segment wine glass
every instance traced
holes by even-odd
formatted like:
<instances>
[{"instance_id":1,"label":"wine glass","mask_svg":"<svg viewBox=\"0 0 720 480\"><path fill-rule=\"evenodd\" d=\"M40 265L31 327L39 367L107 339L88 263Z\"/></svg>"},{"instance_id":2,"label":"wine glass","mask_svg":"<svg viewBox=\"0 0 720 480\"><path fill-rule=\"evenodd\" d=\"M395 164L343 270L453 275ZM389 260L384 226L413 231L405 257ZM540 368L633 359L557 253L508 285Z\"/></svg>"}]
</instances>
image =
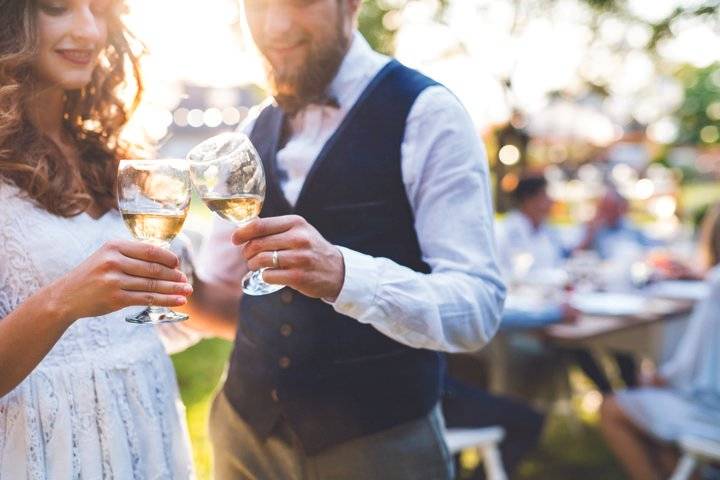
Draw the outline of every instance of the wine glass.
<instances>
[{"instance_id":1,"label":"wine glass","mask_svg":"<svg viewBox=\"0 0 720 480\"><path fill-rule=\"evenodd\" d=\"M221 217L240 226L259 216L265 197L266 181L261 159L248 137L244 134L235 132L222 134L209 138L196 146L186 155L190 165L191 180L200 197L209 209ZM249 295L265 295L281 289L284 285L268 284L263 280L262 273L265 269L251 271L246 274L242 282L244 292Z\"/></svg>"},{"instance_id":2,"label":"wine glass","mask_svg":"<svg viewBox=\"0 0 720 480\"><path fill-rule=\"evenodd\" d=\"M119 165L117 194L120 212L124 221L134 238L148 244L164 248L168 248L171 241L181 230L188 212L191 194L188 163L181 159L160 159L156 160L122 160ZM127 322L141 324L152 324L176 322L185 320L190 317L183 313L175 312L166 307L151 306L134 316L125 318Z\"/></svg>"}]
</instances>

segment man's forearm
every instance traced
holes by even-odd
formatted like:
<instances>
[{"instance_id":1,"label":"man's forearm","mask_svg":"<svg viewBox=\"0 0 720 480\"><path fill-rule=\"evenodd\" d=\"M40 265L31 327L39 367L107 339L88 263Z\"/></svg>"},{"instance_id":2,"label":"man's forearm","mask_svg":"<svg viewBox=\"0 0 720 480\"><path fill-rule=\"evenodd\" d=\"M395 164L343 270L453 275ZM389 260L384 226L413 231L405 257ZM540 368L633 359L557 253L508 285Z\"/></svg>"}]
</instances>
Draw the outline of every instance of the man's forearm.
<instances>
[{"instance_id":1,"label":"man's forearm","mask_svg":"<svg viewBox=\"0 0 720 480\"><path fill-rule=\"evenodd\" d=\"M186 305L181 308L174 308L189 314L190 318L187 322L188 326L204 333L230 340L234 339L237 327L240 297L242 296L231 293L226 289L219 287L217 288L195 277L193 284L194 292Z\"/></svg>"}]
</instances>

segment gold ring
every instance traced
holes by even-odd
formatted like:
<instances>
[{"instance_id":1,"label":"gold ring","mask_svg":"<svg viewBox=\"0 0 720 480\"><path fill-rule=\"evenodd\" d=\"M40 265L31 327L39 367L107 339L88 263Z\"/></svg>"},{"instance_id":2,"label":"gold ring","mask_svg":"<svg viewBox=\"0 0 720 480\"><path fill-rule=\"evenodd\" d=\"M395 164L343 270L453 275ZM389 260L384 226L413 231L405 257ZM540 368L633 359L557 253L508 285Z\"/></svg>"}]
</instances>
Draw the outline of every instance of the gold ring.
<instances>
[{"instance_id":1,"label":"gold ring","mask_svg":"<svg viewBox=\"0 0 720 480\"><path fill-rule=\"evenodd\" d=\"M273 268L279 268L279 255L277 250L274 250L272 254L272 262Z\"/></svg>"}]
</instances>

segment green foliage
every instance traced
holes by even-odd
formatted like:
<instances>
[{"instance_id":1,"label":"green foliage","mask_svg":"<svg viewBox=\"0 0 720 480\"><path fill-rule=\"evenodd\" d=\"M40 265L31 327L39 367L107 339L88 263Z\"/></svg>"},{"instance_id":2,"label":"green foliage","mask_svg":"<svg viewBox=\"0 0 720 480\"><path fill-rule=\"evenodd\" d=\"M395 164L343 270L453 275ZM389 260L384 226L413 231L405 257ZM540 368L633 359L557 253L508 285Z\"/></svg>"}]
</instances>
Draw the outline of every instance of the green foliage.
<instances>
[{"instance_id":1,"label":"green foliage","mask_svg":"<svg viewBox=\"0 0 720 480\"><path fill-rule=\"evenodd\" d=\"M359 29L371 45L375 50L391 56L395 48L395 36L397 32L392 17L400 15L402 11L409 2L423 0L363 0L363 4L359 16ZM450 0L438 0L435 17L437 21L442 21L442 16Z\"/></svg>"},{"instance_id":2,"label":"green foliage","mask_svg":"<svg viewBox=\"0 0 720 480\"><path fill-rule=\"evenodd\" d=\"M720 144L720 135L713 135L713 128L720 133L720 62L701 69L688 66L684 67L678 72L678 76L684 87L684 100L676 113L679 129L677 142L681 144Z\"/></svg>"},{"instance_id":3,"label":"green foliage","mask_svg":"<svg viewBox=\"0 0 720 480\"><path fill-rule=\"evenodd\" d=\"M373 48L377 51L387 54L392 54L394 47L394 43L395 31L387 29L383 23L383 19L388 13L400 11L399 9L390 7L384 2L379 2L376 0L364 0L363 4L359 17L359 29L363 34Z\"/></svg>"}]
</instances>

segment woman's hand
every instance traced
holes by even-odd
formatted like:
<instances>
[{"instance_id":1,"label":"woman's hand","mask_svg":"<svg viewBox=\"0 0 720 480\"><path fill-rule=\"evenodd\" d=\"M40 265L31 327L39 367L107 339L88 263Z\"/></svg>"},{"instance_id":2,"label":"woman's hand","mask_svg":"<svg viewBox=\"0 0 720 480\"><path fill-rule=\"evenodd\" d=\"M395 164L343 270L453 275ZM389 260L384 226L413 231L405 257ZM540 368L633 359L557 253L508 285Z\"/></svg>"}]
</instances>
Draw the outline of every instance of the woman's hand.
<instances>
[{"instance_id":1,"label":"woman's hand","mask_svg":"<svg viewBox=\"0 0 720 480\"><path fill-rule=\"evenodd\" d=\"M61 278L49 285L49 293L52 303L68 322L81 318L103 315L130 306L152 305L173 307L186 304L186 297L192 293L192 288L184 274L177 269L179 261L176 255L167 250L135 241L117 240L108 242L77 267Z\"/></svg>"}]
</instances>

